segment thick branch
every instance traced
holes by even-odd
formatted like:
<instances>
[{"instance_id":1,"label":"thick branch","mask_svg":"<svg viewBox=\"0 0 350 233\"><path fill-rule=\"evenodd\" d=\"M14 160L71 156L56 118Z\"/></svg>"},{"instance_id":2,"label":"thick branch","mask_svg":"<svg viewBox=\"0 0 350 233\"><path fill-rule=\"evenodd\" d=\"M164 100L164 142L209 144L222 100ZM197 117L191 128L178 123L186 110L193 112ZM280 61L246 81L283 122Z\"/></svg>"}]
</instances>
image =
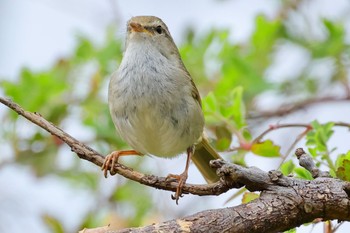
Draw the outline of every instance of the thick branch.
<instances>
[{"instance_id":1,"label":"thick branch","mask_svg":"<svg viewBox=\"0 0 350 233\"><path fill-rule=\"evenodd\" d=\"M348 195L345 190L349 183L336 179L328 177L320 177L311 181L298 179L284 176L278 171L265 172L257 168L243 168L239 166L222 161L218 160L212 162L214 166L219 167L219 174L224 177L225 182L236 185L238 181L246 186L250 191L263 190L259 198L246 204L228 208L202 211L193 215L182 218L151 225L139 228L132 228L120 230L110 230L105 232L112 233L123 233L130 232L137 233L160 232L229 232L233 233L248 232L252 233L277 232L284 231L299 226L304 223L320 218L323 220L330 220L337 219L341 221L350 221L350 200Z\"/></svg>"}]
</instances>

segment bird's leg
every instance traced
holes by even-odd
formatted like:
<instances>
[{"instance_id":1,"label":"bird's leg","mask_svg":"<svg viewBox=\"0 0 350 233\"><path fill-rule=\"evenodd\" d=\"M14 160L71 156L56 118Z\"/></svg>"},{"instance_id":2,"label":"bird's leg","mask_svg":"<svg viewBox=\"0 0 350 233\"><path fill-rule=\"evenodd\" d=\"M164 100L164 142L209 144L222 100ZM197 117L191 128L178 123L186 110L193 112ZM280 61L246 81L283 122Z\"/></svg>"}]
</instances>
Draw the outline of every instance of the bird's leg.
<instances>
[{"instance_id":1,"label":"bird's leg","mask_svg":"<svg viewBox=\"0 0 350 233\"><path fill-rule=\"evenodd\" d=\"M174 174L169 174L166 179L170 179L173 178L177 180L178 182L178 184L175 195L172 195L172 199L175 200L176 200L176 204L178 204L178 201L181 196L182 198L182 188L184 184L185 184L188 177L188 171L191 158L194 152L195 147L194 146L190 146L187 150L187 157L186 164L184 172L178 175Z\"/></svg>"},{"instance_id":2,"label":"bird's leg","mask_svg":"<svg viewBox=\"0 0 350 233\"><path fill-rule=\"evenodd\" d=\"M140 156L144 155L134 150L124 150L122 151L114 151L106 156L103 164L101 168L102 171L104 171L104 175L107 179L108 173L109 170L110 172L110 174L113 175L115 174L114 169L116 163L117 163L120 156L125 156L136 155Z\"/></svg>"}]
</instances>

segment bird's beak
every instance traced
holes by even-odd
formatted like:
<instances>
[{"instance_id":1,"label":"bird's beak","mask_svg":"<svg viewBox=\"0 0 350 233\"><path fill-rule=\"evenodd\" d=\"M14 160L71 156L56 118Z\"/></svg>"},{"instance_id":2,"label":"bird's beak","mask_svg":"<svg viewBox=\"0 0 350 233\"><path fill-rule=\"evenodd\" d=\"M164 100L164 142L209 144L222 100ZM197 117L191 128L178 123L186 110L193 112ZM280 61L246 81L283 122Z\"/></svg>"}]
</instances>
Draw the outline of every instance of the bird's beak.
<instances>
[{"instance_id":1,"label":"bird's beak","mask_svg":"<svg viewBox=\"0 0 350 233\"><path fill-rule=\"evenodd\" d=\"M143 32L150 33L149 31L145 29L142 25L138 23L130 22L129 25L132 32Z\"/></svg>"}]
</instances>

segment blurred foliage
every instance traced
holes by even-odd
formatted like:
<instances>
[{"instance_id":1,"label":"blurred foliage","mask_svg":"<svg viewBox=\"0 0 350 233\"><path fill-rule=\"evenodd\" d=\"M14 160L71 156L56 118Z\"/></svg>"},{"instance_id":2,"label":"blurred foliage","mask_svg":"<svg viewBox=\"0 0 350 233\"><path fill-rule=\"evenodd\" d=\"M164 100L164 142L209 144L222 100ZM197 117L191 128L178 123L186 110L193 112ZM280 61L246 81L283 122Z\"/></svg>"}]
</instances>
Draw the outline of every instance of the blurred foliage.
<instances>
[{"instance_id":1,"label":"blurred foliage","mask_svg":"<svg viewBox=\"0 0 350 233\"><path fill-rule=\"evenodd\" d=\"M270 139L255 141L253 136L257 134L252 126L258 126L262 121L250 119L250 113L260 111L255 101L264 93L276 93L276 98L296 103L322 96L328 90L336 87L349 95L349 80L347 71L350 58L349 44L346 40L347 31L343 22L320 18L319 25L323 31L323 36L315 37L311 32L300 29L293 21L293 17L298 16L306 21L297 5L290 5L284 0L280 7L280 12L274 19L259 14L255 20L255 29L247 41L238 43L230 39L231 32L225 29L212 29L205 34L197 35L194 30L189 29L184 42L179 48L183 60L201 92L207 128L212 132L214 147L221 151L230 151L232 161L245 165L245 158L248 153L268 159L289 156L282 153L283 145L278 145ZM27 110L39 113L50 121L64 129L71 120L84 131L92 134L86 142L105 154L115 149L127 148L126 144L116 135L114 126L110 118L106 100L109 75L116 70L122 58L123 44L122 40L115 37L115 28L108 28L104 44L98 45L84 36L78 36L75 50L68 56L60 59L50 68L44 71L34 71L29 68L23 68L15 81L1 81L1 87L5 94ZM99 189L102 175L100 171L85 168L76 156L70 166L66 167L59 166L57 155L64 147L60 140L37 128L26 127L27 123L9 110L2 120L0 135L13 150L13 163L29 166L38 177L56 175L67 181L74 187L86 188L96 195L95 207L86 214L79 227L94 227L103 225L118 207L124 215L113 216L123 222L123 227L140 225L156 211L150 192L141 185L126 181L116 184L112 192L101 200ZM331 174L345 180L350 180L350 151L344 154L334 155L336 148L329 148L329 140L335 131L333 122L320 124L316 119L310 125L311 130L306 135L306 145L319 166L323 164L329 167ZM281 80L273 81L267 76L275 64L276 54L286 46L297 48L308 54L305 63L295 75L286 74ZM303 179L312 179L309 172L295 164L294 160L288 160L281 165L280 169L285 176L293 173ZM49 215L44 215L42 220L55 232L66 232L58 220ZM329 65L329 77L319 76L313 71L320 64ZM246 193L242 201L247 202L258 196ZM132 167L140 170L139 162ZM287 232L296 232L294 229Z\"/></svg>"},{"instance_id":2,"label":"blurred foliage","mask_svg":"<svg viewBox=\"0 0 350 233\"><path fill-rule=\"evenodd\" d=\"M45 223L49 226L52 233L63 233L65 232L63 227L59 220L53 217L48 215L45 215L42 217Z\"/></svg>"},{"instance_id":3,"label":"blurred foliage","mask_svg":"<svg viewBox=\"0 0 350 233\"><path fill-rule=\"evenodd\" d=\"M260 195L256 193L252 192L245 192L243 195L242 199L242 203L247 203L255 199L259 198Z\"/></svg>"},{"instance_id":4,"label":"blurred foliage","mask_svg":"<svg viewBox=\"0 0 350 233\"><path fill-rule=\"evenodd\" d=\"M350 152L349 150L346 154L342 154L338 156L336 163L336 176L341 179L348 181L350 181Z\"/></svg>"},{"instance_id":5,"label":"blurred foliage","mask_svg":"<svg viewBox=\"0 0 350 233\"><path fill-rule=\"evenodd\" d=\"M287 231L283 232L286 233L296 233L296 231L297 233L296 228L292 228L294 229L291 229Z\"/></svg>"},{"instance_id":6,"label":"blurred foliage","mask_svg":"<svg viewBox=\"0 0 350 233\"><path fill-rule=\"evenodd\" d=\"M267 140L260 143L254 143L251 148L251 152L255 153L254 154L266 157L279 157L281 156L280 151L280 146L275 146L271 140Z\"/></svg>"}]
</instances>

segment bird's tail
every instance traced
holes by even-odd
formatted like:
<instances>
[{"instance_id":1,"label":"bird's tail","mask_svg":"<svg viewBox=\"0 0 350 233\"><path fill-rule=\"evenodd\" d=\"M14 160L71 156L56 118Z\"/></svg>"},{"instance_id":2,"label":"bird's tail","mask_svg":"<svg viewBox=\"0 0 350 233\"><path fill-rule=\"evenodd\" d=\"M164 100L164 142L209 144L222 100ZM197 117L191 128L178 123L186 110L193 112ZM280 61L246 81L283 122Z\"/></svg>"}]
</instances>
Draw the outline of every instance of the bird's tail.
<instances>
[{"instance_id":1,"label":"bird's tail","mask_svg":"<svg viewBox=\"0 0 350 233\"><path fill-rule=\"evenodd\" d=\"M209 143L204 134L201 142L196 145L195 151L192 157L192 160L205 179L208 183L212 183L216 182L220 179L219 178L216 173L216 169L210 167L209 162L216 159L221 159L220 155L219 155Z\"/></svg>"}]
</instances>

